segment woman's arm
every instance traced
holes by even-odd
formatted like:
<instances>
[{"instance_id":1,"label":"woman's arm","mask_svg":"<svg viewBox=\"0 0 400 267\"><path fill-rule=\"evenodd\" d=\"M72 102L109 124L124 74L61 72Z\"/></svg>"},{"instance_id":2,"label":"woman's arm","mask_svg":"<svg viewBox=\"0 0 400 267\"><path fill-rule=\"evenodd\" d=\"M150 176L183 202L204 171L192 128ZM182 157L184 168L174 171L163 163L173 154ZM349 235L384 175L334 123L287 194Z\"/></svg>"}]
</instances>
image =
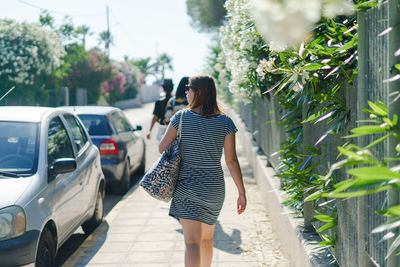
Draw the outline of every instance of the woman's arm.
<instances>
[{"instance_id":1,"label":"woman's arm","mask_svg":"<svg viewBox=\"0 0 400 267\"><path fill-rule=\"evenodd\" d=\"M153 115L153 117L151 123L150 128L147 134L147 139L150 139L151 132L154 125L157 121L158 120L158 116L157 115Z\"/></svg>"},{"instance_id":2,"label":"woman's arm","mask_svg":"<svg viewBox=\"0 0 400 267\"><path fill-rule=\"evenodd\" d=\"M235 140L235 132L232 132L225 137L224 145L224 149L225 161L237 188L239 196L237 202L237 209L239 215L245 210L246 206L246 194L241 171L239 163L237 157L236 153Z\"/></svg>"},{"instance_id":3,"label":"woman's arm","mask_svg":"<svg viewBox=\"0 0 400 267\"><path fill-rule=\"evenodd\" d=\"M170 123L167 128L166 132L163 137L159 144L159 152L162 153L173 141L177 136L177 130L173 127L171 123Z\"/></svg>"}]
</instances>

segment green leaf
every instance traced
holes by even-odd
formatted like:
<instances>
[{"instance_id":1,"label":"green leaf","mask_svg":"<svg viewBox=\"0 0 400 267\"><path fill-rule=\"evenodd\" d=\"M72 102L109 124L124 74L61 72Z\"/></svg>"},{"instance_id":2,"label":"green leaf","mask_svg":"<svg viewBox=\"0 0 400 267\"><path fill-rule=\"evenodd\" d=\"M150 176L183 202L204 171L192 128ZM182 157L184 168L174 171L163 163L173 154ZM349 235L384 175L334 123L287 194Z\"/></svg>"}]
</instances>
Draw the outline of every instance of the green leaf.
<instances>
[{"instance_id":1,"label":"green leaf","mask_svg":"<svg viewBox=\"0 0 400 267\"><path fill-rule=\"evenodd\" d=\"M368 104L374 112L375 111L378 115L383 116L387 116L387 111L388 113L387 107L381 102L376 103L376 104L370 101L368 101Z\"/></svg>"},{"instance_id":2,"label":"green leaf","mask_svg":"<svg viewBox=\"0 0 400 267\"><path fill-rule=\"evenodd\" d=\"M393 134L391 133L388 134L376 140L365 147L365 149L368 149L385 140Z\"/></svg>"},{"instance_id":3,"label":"green leaf","mask_svg":"<svg viewBox=\"0 0 400 267\"><path fill-rule=\"evenodd\" d=\"M379 187L375 189L369 190L354 191L348 192L340 192L336 193L336 190L331 192L327 194L322 194L323 197L336 198L350 198L364 196L366 195L380 192L385 191L391 188L393 186L388 185L387 186Z\"/></svg>"},{"instance_id":4,"label":"green leaf","mask_svg":"<svg viewBox=\"0 0 400 267\"><path fill-rule=\"evenodd\" d=\"M394 251L398 250L397 249L400 245L400 235L397 235L397 236L390 246L387 254L385 258L386 260Z\"/></svg>"},{"instance_id":5,"label":"green leaf","mask_svg":"<svg viewBox=\"0 0 400 267\"><path fill-rule=\"evenodd\" d=\"M383 127L379 125L370 125L366 126L361 126L350 130L354 133L354 135L348 136L345 138L356 137L371 134L378 133L382 133L387 131L388 129L389 131L389 127Z\"/></svg>"},{"instance_id":6,"label":"green leaf","mask_svg":"<svg viewBox=\"0 0 400 267\"><path fill-rule=\"evenodd\" d=\"M397 205L389 208L385 211L384 216L400 216L400 205Z\"/></svg>"},{"instance_id":7,"label":"green leaf","mask_svg":"<svg viewBox=\"0 0 400 267\"><path fill-rule=\"evenodd\" d=\"M322 232L332 228L336 226L336 223L335 222L332 222L328 223L324 225L317 230L317 232Z\"/></svg>"},{"instance_id":8,"label":"green leaf","mask_svg":"<svg viewBox=\"0 0 400 267\"><path fill-rule=\"evenodd\" d=\"M368 113L373 114L379 116L377 115L381 116L379 114L372 110L367 109L365 108L361 108L361 110Z\"/></svg>"},{"instance_id":9,"label":"green leaf","mask_svg":"<svg viewBox=\"0 0 400 267\"><path fill-rule=\"evenodd\" d=\"M322 192L320 191L316 191L318 192L315 192L312 194L308 196L303 200L306 202L311 201L319 198L322 194Z\"/></svg>"},{"instance_id":10,"label":"green leaf","mask_svg":"<svg viewBox=\"0 0 400 267\"><path fill-rule=\"evenodd\" d=\"M395 66L394 66L396 69L400 71L400 64L395 64Z\"/></svg>"},{"instance_id":11,"label":"green leaf","mask_svg":"<svg viewBox=\"0 0 400 267\"><path fill-rule=\"evenodd\" d=\"M346 190L352 186L356 183L356 180L354 179L349 179L351 180L346 180L338 183L334 185L335 189L333 192L340 192ZM331 193L328 194L331 195Z\"/></svg>"},{"instance_id":12,"label":"green leaf","mask_svg":"<svg viewBox=\"0 0 400 267\"><path fill-rule=\"evenodd\" d=\"M324 64L320 63L310 63L312 64L308 64L301 67L301 70L312 71L317 70L324 66Z\"/></svg>"},{"instance_id":13,"label":"green leaf","mask_svg":"<svg viewBox=\"0 0 400 267\"><path fill-rule=\"evenodd\" d=\"M368 9L377 5L378 5L378 0L370 0L370 1L358 3L359 4L354 5L355 10L359 11Z\"/></svg>"},{"instance_id":14,"label":"green leaf","mask_svg":"<svg viewBox=\"0 0 400 267\"><path fill-rule=\"evenodd\" d=\"M358 42L358 40L356 36L354 37L342 47L335 49L335 52L339 52L345 50L347 50L356 46L357 46Z\"/></svg>"},{"instance_id":15,"label":"green leaf","mask_svg":"<svg viewBox=\"0 0 400 267\"><path fill-rule=\"evenodd\" d=\"M385 180L400 179L400 173L392 172L389 168L385 167L361 167L356 169L348 170L347 172L348 174L365 179L370 179Z\"/></svg>"},{"instance_id":16,"label":"green leaf","mask_svg":"<svg viewBox=\"0 0 400 267\"><path fill-rule=\"evenodd\" d=\"M319 220L319 221L328 222L332 222L336 219L334 217L327 215L322 214L320 215L316 215L313 217Z\"/></svg>"},{"instance_id":17,"label":"green leaf","mask_svg":"<svg viewBox=\"0 0 400 267\"><path fill-rule=\"evenodd\" d=\"M338 147L339 152L344 155L351 159L362 160L365 158L363 156L358 154L354 152L349 149L342 147Z\"/></svg>"},{"instance_id":18,"label":"green leaf","mask_svg":"<svg viewBox=\"0 0 400 267\"><path fill-rule=\"evenodd\" d=\"M334 243L331 241L322 241L318 243L318 245L323 246L334 246Z\"/></svg>"}]
</instances>

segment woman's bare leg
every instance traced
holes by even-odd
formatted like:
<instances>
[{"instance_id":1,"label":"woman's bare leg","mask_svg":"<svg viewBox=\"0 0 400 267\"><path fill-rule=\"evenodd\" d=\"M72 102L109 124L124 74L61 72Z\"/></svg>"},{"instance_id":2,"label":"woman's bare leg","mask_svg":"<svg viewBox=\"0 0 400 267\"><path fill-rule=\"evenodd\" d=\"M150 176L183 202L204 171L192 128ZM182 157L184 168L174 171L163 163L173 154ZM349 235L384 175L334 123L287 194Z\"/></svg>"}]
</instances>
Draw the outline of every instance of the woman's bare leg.
<instances>
[{"instance_id":1,"label":"woman's bare leg","mask_svg":"<svg viewBox=\"0 0 400 267\"><path fill-rule=\"evenodd\" d=\"M179 218L181 223L184 235L185 247L185 267L200 267L200 257L202 234L202 223L198 221Z\"/></svg>"},{"instance_id":2,"label":"woman's bare leg","mask_svg":"<svg viewBox=\"0 0 400 267\"><path fill-rule=\"evenodd\" d=\"M201 267L210 267L212 262L213 252L213 241L215 225L210 225L203 223L201 223L202 227L201 236L201 262Z\"/></svg>"}]
</instances>

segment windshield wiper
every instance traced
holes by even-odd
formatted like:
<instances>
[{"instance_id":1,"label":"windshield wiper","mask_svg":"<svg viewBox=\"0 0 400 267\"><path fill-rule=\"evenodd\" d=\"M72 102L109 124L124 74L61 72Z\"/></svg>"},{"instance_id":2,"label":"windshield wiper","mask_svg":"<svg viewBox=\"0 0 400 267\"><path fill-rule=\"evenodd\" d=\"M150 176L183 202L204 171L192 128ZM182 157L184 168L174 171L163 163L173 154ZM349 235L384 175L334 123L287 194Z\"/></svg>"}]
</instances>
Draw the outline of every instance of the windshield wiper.
<instances>
[{"instance_id":1,"label":"windshield wiper","mask_svg":"<svg viewBox=\"0 0 400 267\"><path fill-rule=\"evenodd\" d=\"M7 177L16 178L20 178L20 176L14 173L0 171L0 176Z\"/></svg>"}]
</instances>

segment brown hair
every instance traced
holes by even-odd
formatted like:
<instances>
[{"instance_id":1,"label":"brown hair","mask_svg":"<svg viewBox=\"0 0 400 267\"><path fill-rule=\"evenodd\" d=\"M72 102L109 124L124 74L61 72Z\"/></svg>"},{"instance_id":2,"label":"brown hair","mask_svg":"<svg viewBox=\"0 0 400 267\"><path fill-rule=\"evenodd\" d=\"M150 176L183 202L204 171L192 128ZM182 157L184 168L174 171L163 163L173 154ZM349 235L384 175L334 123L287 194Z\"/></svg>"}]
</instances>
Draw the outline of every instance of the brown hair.
<instances>
[{"instance_id":1,"label":"brown hair","mask_svg":"<svg viewBox=\"0 0 400 267\"><path fill-rule=\"evenodd\" d=\"M222 113L218 105L216 95L216 88L215 83L213 78L207 75L198 75L190 78L189 83L194 93L194 97L192 102L190 105L191 109L195 108L200 107L202 115L205 116L215 115L221 113Z\"/></svg>"}]
</instances>

